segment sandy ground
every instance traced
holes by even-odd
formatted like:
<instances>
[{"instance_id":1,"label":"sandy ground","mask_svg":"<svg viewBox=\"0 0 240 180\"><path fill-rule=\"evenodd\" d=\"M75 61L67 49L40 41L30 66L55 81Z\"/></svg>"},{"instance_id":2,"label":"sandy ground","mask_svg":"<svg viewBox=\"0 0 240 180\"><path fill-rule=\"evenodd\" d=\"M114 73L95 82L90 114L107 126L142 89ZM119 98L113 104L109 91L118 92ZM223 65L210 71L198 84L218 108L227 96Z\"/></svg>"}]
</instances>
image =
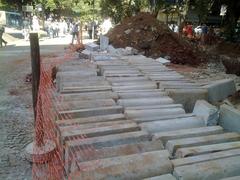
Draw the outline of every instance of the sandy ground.
<instances>
[{"instance_id":1,"label":"sandy ground","mask_svg":"<svg viewBox=\"0 0 240 180\"><path fill-rule=\"evenodd\" d=\"M30 49L29 42L19 40L15 44L0 49L0 121L0 180L7 179L12 180L33 179L31 174L32 170L31 164L25 160L24 153L25 146L32 141L33 135L33 117L32 104L31 83L26 83L25 80L27 74L31 73ZM41 54L45 57L49 55L59 54L64 52L64 48L70 41L70 37L64 37L66 38L53 39L48 39L40 41L41 49Z\"/></svg>"}]
</instances>

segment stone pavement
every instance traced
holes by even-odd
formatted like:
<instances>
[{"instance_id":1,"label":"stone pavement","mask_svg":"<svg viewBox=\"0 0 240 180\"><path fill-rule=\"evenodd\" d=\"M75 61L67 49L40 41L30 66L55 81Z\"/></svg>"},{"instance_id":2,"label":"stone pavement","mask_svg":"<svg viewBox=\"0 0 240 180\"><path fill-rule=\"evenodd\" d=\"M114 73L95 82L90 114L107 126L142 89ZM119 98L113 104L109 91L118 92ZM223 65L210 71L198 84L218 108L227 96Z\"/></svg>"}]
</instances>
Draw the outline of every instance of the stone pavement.
<instances>
[{"instance_id":1,"label":"stone pavement","mask_svg":"<svg viewBox=\"0 0 240 180\"><path fill-rule=\"evenodd\" d=\"M141 56L122 56L111 60L104 58L100 61L76 61L68 62L58 67L57 80L58 91L55 96L61 97L61 106L66 108L57 113L71 116L68 120L57 120L60 141L64 148L65 170L68 177L75 179L194 179L216 179L240 175L240 145L240 133L225 132L221 126L207 126L204 120L194 114L190 114L196 101L200 99L208 99L208 94L204 84L198 84L171 70L157 61ZM90 155L80 155L86 146L94 147L94 153Z\"/></svg>"}]
</instances>

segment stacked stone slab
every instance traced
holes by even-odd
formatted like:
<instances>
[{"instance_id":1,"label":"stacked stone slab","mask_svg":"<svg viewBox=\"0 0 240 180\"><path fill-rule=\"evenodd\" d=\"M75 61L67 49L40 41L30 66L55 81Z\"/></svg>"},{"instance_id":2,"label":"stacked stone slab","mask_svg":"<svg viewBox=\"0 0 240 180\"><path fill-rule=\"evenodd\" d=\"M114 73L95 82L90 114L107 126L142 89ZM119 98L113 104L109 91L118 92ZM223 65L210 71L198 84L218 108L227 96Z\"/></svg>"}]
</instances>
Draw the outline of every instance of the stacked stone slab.
<instances>
[{"instance_id":1,"label":"stacked stone slab","mask_svg":"<svg viewBox=\"0 0 240 180\"><path fill-rule=\"evenodd\" d=\"M202 84L198 84L184 77L184 76L153 60L146 59L141 61L139 61L135 59L130 59L130 63L135 65L144 75L153 81L157 83L159 89L164 89L168 94L175 102L175 103L179 103L183 105L186 112L192 112L194 106L196 101L199 99L207 99L207 90L202 87Z\"/></svg>"},{"instance_id":2,"label":"stacked stone slab","mask_svg":"<svg viewBox=\"0 0 240 180\"><path fill-rule=\"evenodd\" d=\"M201 85L194 83L158 62L141 56L131 56L112 60L98 61L86 66L89 73L84 73L84 69L79 65L83 72L72 75L58 73L61 101L56 105L63 105L69 107L58 112L62 115L71 115L72 119L57 121L58 131L65 149L64 155L66 171L70 178L77 179L142 179L146 178L155 179L189 179L194 176L198 177L197 167L201 173L200 179L214 179L215 172L217 179L227 177L220 171L215 171L214 168L209 168L209 172L204 173L204 165L214 165L224 170L229 177L240 175L236 170L239 166L239 162L233 162L234 157L239 158L240 142L240 135L236 133L225 133L222 127L218 126L207 127L203 119L197 117L193 114L186 114L184 109L190 104L176 104L177 100L167 96L177 92L178 97L190 98L192 104L197 98L195 96L199 95L201 100L206 98L206 92ZM230 164L225 167L217 164L225 160ZM95 149L89 153L84 147L90 147ZM60 67L66 71L71 70L69 63L67 68ZM192 92L188 95L182 92ZM189 168L192 164L195 168ZM170 162L169 157L173 158Z\"/></svg>"},{"instance_id":3,"label":"stacked stone slab","mask_svg":"<svg viewBox=\"0 0 240 180\"><path fill-rule=\"evenodd\" d=\"M161 151L163 148L161 141L152 141L148 133L141 130L140 126L132 120L127 120L124 115L122 105L117 103L118 98L118 94L112 91L112 85L108 82L106 77L124 77L128 76L135 77L140 77L139 71L135 69L124 67L124 70L113 71L114 67L103 71L98 71L97 66L92 64L72 62L64 66L60 66L57 75L57 83L59 92L56 95L57 102L55 103L56 109L59 109L59 118L66 117L70 117L67 119L60 119L56 122L58 126L58 132L60 137L60 141L64 149L63 159L65 160L65 172L69 174L79 170L78 164L82 168L81 163L102 159L110 158L114 158L118 156L122 156L122 163L129 167L133 162L129 162L127 156L132 155L139 156L153 159L156 154L163 158L163 164L156 164L156 167L162 168L162 173L159 174L157 168L153 168L154 174L159 175L166 172L171 172L172 168L170 160L168 158L170 154L166 151ZM148 177L147 171L136 176ZM149 83L149 87L153 86L156 87L155 83ZM149 167L155 162L149 162ZM103 76L96 75L103 73ZM122 170L126 167L121 166ZM114 167L113 163L110 167ZM135 88L133 83L133 90ZM133 165L138 163L136 161Z\"/></svg>"}]
</instances>

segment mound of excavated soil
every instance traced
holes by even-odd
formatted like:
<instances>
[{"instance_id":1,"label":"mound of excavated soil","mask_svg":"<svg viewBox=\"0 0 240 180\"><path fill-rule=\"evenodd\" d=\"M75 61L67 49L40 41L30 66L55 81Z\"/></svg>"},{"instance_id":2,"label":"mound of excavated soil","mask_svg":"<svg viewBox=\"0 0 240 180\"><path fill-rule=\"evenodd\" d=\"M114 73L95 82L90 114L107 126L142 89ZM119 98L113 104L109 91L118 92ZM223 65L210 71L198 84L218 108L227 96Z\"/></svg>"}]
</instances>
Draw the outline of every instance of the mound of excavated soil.
<instances>
[{"instance_id":1,"label":"mound of excavated soil","mask_svg":"<svg viewBox=\"0 0 240 180\"><path fill-rule=\"evenodd\" d=\"M192 46L185 40L175 33L170 30L167 25L160 23L155 17L148 13L139 13L138 15L128 18L122 21L122 23L114 27L107 35L109 38L110 42L113 46L117 48L129 46L133 47L141 52L144 52L146 56L155 58L159 57L170 56L171 62L176 63L183 64L198 65L203 61L200 57L196 50L194 50Z\"/></svg>"}]
</instances>

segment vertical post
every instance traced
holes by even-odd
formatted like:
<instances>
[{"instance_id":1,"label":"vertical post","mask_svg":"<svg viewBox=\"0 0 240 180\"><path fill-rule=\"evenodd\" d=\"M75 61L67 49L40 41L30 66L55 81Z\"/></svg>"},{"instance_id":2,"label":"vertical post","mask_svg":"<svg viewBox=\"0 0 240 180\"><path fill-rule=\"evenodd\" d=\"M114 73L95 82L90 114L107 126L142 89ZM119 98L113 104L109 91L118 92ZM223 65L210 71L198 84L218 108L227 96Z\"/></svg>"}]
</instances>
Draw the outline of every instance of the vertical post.
<instances>
[{"instance_id":1,"label":"vertical post","mask_svg":"<svg viewBox=\"0 0 240 180\"><path fill-rule=\"evenodd\" d=\"M40 53L39 46L38 33L30 33L30 40L31 56L32 74L32 97L33 101L34 119L34 123L36 123L36 108L38 96L38 92L40 79Z\"/></svg>"},{"instance_id":2,"label":"vertical post","mask_svg":"<svg viewBox=\"0 0 240 180\"><path fill-rule=\"evenodd\" d=\"M40 53L39 44L38 33L30 33L30 41L31 55L32 73L32 94L33 102L34 120L34 124L36 136L36 142L37 146L39 146L43 145L43 121L41 118L41 114L39 117L37 114L37 103L39 105L40 111L38 111L39 112L41 113L41 99L38 103L38 95L40 80L40 70L41 66L40 57Z\"/></svg>"}]
</instances>

